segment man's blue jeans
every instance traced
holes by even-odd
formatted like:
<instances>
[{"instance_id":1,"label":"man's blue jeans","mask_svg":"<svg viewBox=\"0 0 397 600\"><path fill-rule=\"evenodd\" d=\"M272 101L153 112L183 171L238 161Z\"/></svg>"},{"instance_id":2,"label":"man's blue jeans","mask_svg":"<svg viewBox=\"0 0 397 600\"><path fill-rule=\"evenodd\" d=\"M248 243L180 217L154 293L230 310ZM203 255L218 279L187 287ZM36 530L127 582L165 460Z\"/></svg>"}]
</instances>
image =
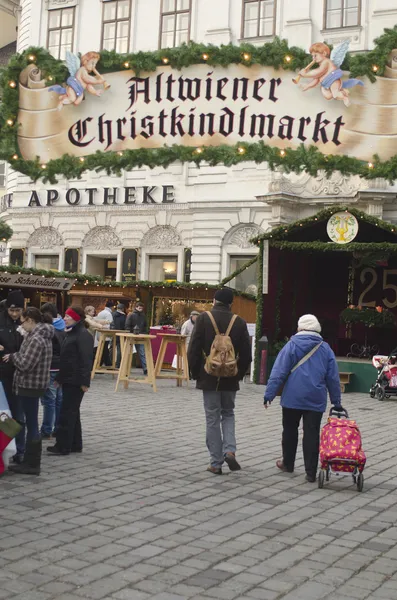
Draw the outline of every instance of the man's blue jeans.
<instances>
[{"instance_id":1,"label":"man's blue jeans","mask_svg":"<svg viewBox=\"0 0 397 600\"><path fill-rule=\"evenodd\" d=\"M43 407L43 422L41 428L41 434L48 436L52 434L58 423L62 400L62 387L55 387L55 378L57 374L56 370L55 371L50 372L50 384L41 400L41 403Z\"/></svg>"},{"instance_id":2,"label":"man's blue jeans","mask_svg":"<svg viewBox=\"0 0 397 600\"><path fill-rule=\"evenodd\" d=\"M224 457L226 453L236 453L235 418L234 414L236 391L203 391L204 405L206 420L206 442L210 455L211 467L220 468L224 461Z\"/></svg>"},{"instance_id":3,"label":"man's blue jeans","mask_svg":"<svg viewBox=\"0 0 397 600\"><path fill-rule=\"evenodd\" d=\"M137 344L135 345L141 364L142 368L145 372L147 369L146 358L145 353L145 349L143 344Z\"/></svg>"},{"instance_id":4,"label":"man's blue jeans","mask_svg":"<svg viewBox=\"0 0 397 600\"><path fill-rule=\"evenodd\" d=\"M24 424L23 430L18 435L23 435L23 447L25 447L25 430L26 432L26 440L27 442L40 439L38 420L39 402L39 398L23 396L18 395L17 398L20 407L22 419L17 419Z\"/></svg>"}]
</instances>

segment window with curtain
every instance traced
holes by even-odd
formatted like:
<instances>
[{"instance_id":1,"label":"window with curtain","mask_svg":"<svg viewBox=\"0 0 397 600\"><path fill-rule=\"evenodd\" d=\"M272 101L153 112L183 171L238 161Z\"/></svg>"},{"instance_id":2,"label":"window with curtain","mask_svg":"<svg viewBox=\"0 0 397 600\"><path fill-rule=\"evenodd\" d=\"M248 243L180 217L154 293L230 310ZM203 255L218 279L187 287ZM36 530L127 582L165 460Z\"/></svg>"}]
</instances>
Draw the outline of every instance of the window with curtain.
<instances>
[{"instance_id":1,"label":"window with curtain","mask_svg":"<svg viewBox=\"0 0 397 600\"><path fill-rule=\"evenodd\" d=\"M48 10L48 24L47 47L50 53L57 59L64 60L66 56L67 51L73 52L73 43L75 16L75 7L66 8L50 10Z\"/></svg>"},{"instance_id":2,"label":"window with curtain","mask_svg":"<svg viewBox=\"0 0 397 600\"><path fill-rule=\"evenodd\" d=\"M258 261L243 271L227 284L229 286L243 292L252 293L257 293L258 265ZM233 273L242 267L250 260L256 256L254 255L230 255L230 262L229 275Z\"/></svg>"},{"instance_id":3,"label":"window with curtain","mask_svg":"<svg viewBox=\"0 0 397 600\"><path fill-rule=\"evenodd\" d=\"M252 38L269 36L273 36L275 33L276 5L277 4L276 0L243 0L243 25L242 38Z\"/></svg>"},{"instance_id":4,"label":"window with curtain","mask_svg":"<svg viewBox=\"0 0 397 600\"><path fill-rule=\"evenodd\" d=\"M101 49L110 50L114 50L119 53L127 53L129 50L129 43L131 12L131 0L104 0L103 5L102 32Z\"/></svg>"},{"instance_id":5,"label":"window with curtain","mask_svg":"<svg viewBox=\"0 0 397 600\"><path fill-rule=\"evenodd\" d=\"M357 26L360 24L361 14L361 0L326 0L325 5L325 28L330 29Z\"/></svg>"},{"instance_id":6,"label":"window with curtain","mask_svg":"<svg viewBox=\"0 0 397 600\"><path fill-rule=\"evenodd\" d=\"M160 30L160 48L169 48L178 46L189 41L190 37L191 0L162 0Z\"/></svg>"}]
</instances>

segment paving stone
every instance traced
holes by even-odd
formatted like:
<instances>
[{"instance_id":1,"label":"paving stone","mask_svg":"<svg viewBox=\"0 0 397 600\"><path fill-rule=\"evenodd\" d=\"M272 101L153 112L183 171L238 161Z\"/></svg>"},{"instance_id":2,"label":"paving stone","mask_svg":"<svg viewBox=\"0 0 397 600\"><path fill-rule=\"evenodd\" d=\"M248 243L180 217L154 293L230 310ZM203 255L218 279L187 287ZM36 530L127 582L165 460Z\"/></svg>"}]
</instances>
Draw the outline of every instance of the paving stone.
<instances>
[{"instance_id":1,"label":"paving stone","mask_svg":"<svg viewBox=\"0 0 397 600\"><path fill-rule=\"evenodd\" d=\"M304 466L299 447L294 475L278 473L274 466L281 442L281 409L275 404L262 419L263 388L244 384L237 400L236 415L237 434L242 471L215 477L205 471L208 460L204 439L204 418L200 393L161 380L156 396L145 386L132 386L115 394L112 376L96 377L82 407L85 449L82 455L56 459L43 455L42 477L18 479L5 474L0 483L1 530L0 535L0 599L11 600L207 600L279 600L359 599L397 600L397 513L393 475L397 476L394 445L397 417L390 403L379 403L375 429L371 411L359 410L370 407L371 399L363 394L344 394L351 415L358 420L368 458L364 493L358 495L349 477L332 478L323 490L304 483ZM115 439L124 452L115 454Z\"/></svg>"}]
</instances>

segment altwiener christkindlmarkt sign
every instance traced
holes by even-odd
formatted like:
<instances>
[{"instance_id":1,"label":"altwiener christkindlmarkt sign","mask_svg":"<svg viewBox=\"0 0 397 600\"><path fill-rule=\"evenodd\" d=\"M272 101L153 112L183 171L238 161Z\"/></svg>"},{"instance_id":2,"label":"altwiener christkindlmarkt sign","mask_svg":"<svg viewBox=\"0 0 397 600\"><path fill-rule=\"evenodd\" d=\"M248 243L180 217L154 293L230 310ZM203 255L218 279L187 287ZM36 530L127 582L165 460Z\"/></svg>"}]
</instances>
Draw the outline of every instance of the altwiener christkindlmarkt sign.
<instances>
[{"instance_id":1,"label":"altwiener christkindlmarkt sign","mask_svg":"<svg viewBox=\"0 0 397 600\"><path fill-rule=\"evenodd\" d=\"M397 70L383 65L372 65L371 76L352 77L342 69L348 50L348 41L331 49L322 42L311 44L308 56L301 50L299 57L287 53L278 65L271 64L271 44L249 52L233 47L213 48L197 55L197 45L170 50L168 58L157 53L142 54L152 70L133 68L139 56L91 51L78 56L67 52L66 65L52 58L43 49L32 49L13 58L6 74L5 101L11 117L1 124L2 131L10 127L15 133L14 154L8 158L15 168L30 174L33 179L43 177L53 181L55 173L72 176L86 169L103 169L110 173L138 165L165 166L174 160L206 160L211 164L222 162L227 164L242 160L268 161L272 169L285 158L291 171L310 167L310 156L293 155L293 151L312 146L326 156L345 155L363 161L389 160L395 153L397 137ZM12 137L8 136L0 151L3 157L6 148L12 149ZM353 162L344 168L356 173L359 167ZM276 50L284 43L279 40L273 43ZM211 52L216 55L216 64L211 64ZM388 76L373 79L378 71ZM230 152L229 146L235 147L236 159ZM277 153L269 154L268 148L277 149ZM198 57L193 59L188 53L193 51ZM66 157L74 157L78 162L68 161ZM397 30L389 34L397 38ZM370 162L370 168L379 166Z\"/></svg>"}]
</instances>

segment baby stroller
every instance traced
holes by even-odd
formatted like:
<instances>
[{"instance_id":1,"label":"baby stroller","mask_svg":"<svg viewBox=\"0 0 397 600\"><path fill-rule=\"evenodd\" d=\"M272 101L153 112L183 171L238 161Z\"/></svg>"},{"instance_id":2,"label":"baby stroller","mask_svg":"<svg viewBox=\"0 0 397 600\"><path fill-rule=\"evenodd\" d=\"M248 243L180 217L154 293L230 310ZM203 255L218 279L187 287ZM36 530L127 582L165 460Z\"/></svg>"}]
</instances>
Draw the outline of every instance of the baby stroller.
<instances>
[{"instance_id":1,"label":"baby stroller","mask_svg":"<svg viewBox=\"0 0 397 600\"><path fill-rule=\"evenodd\" d=\"M381 401L392 396L397 396L397 360L394 349L392 356L383 356L377 355L373 357L372 362L373 366L378 370L378 375L375 383L370 387L370 394L371 398L376 398Z\"/></svg>"},{"instance_id":2,"label":"baby stroller","mask_svg":"<svg viewBox=\"0 0 397 600\"><path fill-rule=\"evenodd\" d=\"M318 478L318 487L323 488L325 479L328 482L332 472L337 473L345 472L352 474L354 484L356 484L359 492L363 490L364 479L363 472L366 461L366 456L362 448L360 431L355 421L349 419L348 412L341 407L337 408L332 407L326 425L322 428L320 442L320 459L321 467Z\"/></svg>"}]
</instances>

